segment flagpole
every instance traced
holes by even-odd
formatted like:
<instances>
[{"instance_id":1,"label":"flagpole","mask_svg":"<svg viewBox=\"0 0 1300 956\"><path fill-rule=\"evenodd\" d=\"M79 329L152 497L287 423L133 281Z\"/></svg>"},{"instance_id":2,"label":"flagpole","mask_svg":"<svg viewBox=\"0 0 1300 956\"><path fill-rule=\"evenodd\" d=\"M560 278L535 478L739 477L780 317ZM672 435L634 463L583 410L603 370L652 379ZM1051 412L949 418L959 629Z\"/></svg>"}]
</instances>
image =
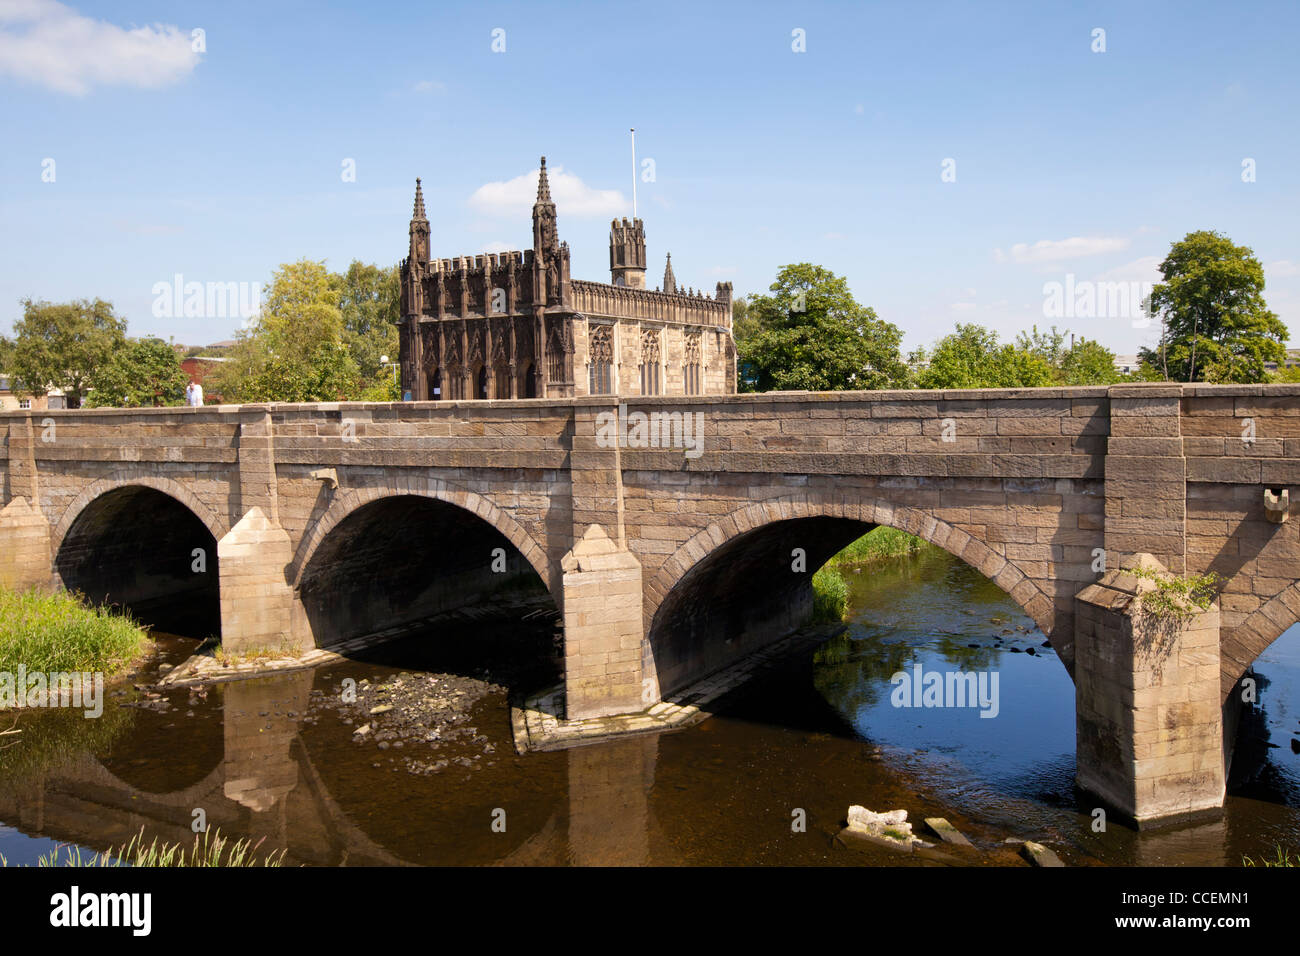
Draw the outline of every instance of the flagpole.
<instances>
[{"instance_id":1,"label":"flagpole","mask_svg":"<svg viewBox=\"0 0 1300 956\"><path fill-rule=\"evenodd\" d=\"M637 211L636 159L635 146L635 128L631 128L632 164L632 179L633 217L635 220Z\"/></svg>"}]
</instances>

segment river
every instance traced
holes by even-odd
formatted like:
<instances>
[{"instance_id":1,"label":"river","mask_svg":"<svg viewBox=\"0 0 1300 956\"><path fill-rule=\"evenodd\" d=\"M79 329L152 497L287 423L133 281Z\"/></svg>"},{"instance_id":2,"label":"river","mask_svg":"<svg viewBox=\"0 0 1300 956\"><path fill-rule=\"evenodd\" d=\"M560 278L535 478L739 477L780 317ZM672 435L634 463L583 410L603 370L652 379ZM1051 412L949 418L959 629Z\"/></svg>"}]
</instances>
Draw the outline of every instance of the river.
<instances>
[{"instance_id":1,"label":"river","mask_svg":"<svg viewBox=\"0 0 1300 956\"><path fill-rule=\"evenodd\" d=\"M1277 846L1300 848L1300 627L1293 628L1256 662L1262 700L1242 730L1224 814L1212 822L1142 833L1095 818L1092 805L1074 789L1074 690L1069 676L1031 620L997 587L954 558L933 551L844 573L852 592L846 630L737 691L719 714L687 730L518 756L511 745L508 686L533 689L557 677L553 625L513 615L449 621L350 661L306 671L147 696L159 669L183 661L197 642L160 635L157 654L95 721L62 711L21 714L22 744L0 752L0 852L11 865L31 863L65 843L98 850L124 842L143 827L148 838L189 842L194 819L284 853L284 864L1026 865L1016 851L1026 838L1046 843L1069 865L1240 865L1244 856L1271 856ZM849 805L906 810L923 835L922 817L944 816L976 844L972 850L912 854L845 846L836 839ZM897 707L891 675L929 669L997 674L996 709ZM355 681L357 703L343 700Z\"/></svg>"}]
</instances>

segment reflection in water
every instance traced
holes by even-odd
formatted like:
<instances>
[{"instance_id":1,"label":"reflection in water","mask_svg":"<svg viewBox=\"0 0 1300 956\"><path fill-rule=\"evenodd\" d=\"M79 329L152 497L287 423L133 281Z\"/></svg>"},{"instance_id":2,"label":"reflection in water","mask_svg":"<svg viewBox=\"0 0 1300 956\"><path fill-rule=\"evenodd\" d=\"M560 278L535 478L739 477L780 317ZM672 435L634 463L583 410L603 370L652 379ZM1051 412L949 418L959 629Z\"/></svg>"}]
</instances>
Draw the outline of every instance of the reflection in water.
<instances>
[{"instance_id":1,"label":"reflection in water","mask_svg":"<svg viewBox=\"0 0 1300 956\"><path fill-rule=\"evenodd\" d=\"M11 863L31 862L62 840L99 848L124 842L143 826L148 838L188 842L195 809L226 834L263 840L263 850L286 850L286 865L480 864L517 865L765 864L924 865L934 860L836 847L833 839L851 802L879 809L906 808L913 819L945 815L979 848L958 863L1022 865L1009 838L1045 840L1071 864L1224 865L1300 843L1300 724L1294 703L1300 684L1300 628L1279 641L1259 661L1261 705L1246 717L1224 817L1194 826L1139 834L1119 825L1094 833L1090 806L1073 788L1073 684L1040 632L996 587L946 555L928 555L849 574L853 611L847 632L740 690L720 715L685 731L525 756L513 752L506 693L490 692L466 709L471 735L436 742L359 739L341 711L318 703L338 696L346 678L388 683L405 669L476 677L483 668L527 690L546 671L552 647L548 628L481 621L439 628L386 648L382 658L213 687L205 696L173 690L168 709L126 707L118 696L99 721L74 720L64 711L24 714L24 747L0 753L0 847ZM999 672L999 716L981 719L978 709L895 708L890 677L919 663L924 669ZM174 638L163 642L163 662L176 663L194 644ZM411 774L411 758L440 767L435 773Z\"/></svg>"}]
</instances>

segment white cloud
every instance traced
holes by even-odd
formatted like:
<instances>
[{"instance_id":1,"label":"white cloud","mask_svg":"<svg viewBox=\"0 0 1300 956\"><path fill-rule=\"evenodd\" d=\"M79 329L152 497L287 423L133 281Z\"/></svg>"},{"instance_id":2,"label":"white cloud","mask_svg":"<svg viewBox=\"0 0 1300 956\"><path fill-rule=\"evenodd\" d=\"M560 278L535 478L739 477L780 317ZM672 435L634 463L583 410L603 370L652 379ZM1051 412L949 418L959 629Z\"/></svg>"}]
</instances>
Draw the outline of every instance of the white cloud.
<instances>
[{"instance_id":1,"label":"white cloud","mask_svg":"<svg viewBox=\"0 0 1300 956\"><path fill-rule=\"evenodd\" d=\"M972 302L956 302L949 305L950 311L958 313L969 313L977 310L978 306Z\"/></svg>"},{"instance_id":2,"label":"white cloud","mask_svg":"<svg viewBox=\"0 0 1300 956\"><path fill-rule=\"evenodd\" d=\"M157 24L150 26L124 28L85 16L53 0L0 0L0 72L65 94L83 95L98 85L118 85L157 88L181 81L193 71L200 57L192 48L191 35L175 26Z\"/></svg>"},{"instance_id":3,"label":"white cloud","mask_svg":"<svg viewBox=\"0 0 1300 956\"><path fill-rule=\"evenodd\" d=\"M619 190L598 190L588 186L575 174L565 172L562 166L547 167L550 191L559 215L581 218L630 215L630 203ZM468 199L470 207L492 215L515 216L528 213L536 200L539 168L507 181L489 182L478 188Z\"/></svg>"},{"instance_id":4,"label":"white cloud","mask_svg":"<svg viewBox=\"0 0 1300 956\"><path fill-rule=\"evenodd\" d=\"M509 244L498 240L494 240L486 243L482 247L482 252L490 254L506 252L513 250Z\"/></svg>"},{"instance_id":5,"label":"white cloud","mask_svg":"<svg viewBox=\"0 0 1300 956\"><path fill-rule=\"evenodd\" d=\"M1265 265L1266 277L1278 278L1287 277L1292 277L1300 275L1300 264L1289 260L1279 260Z\"/></svg>"},{"instance_id":6,"label":"white cloud","mask_svg":"<svg viewBox=\"0 0 1300 956\"><path fill-rule=\"evenodd\" d=\"M1098 281L1161 282L1162 278L1159 271L1159 266L1163 259L1159 256L1152 255L1142 257L1103 272L1096 277Z\"/></svg>"},{"instance_id":7,"label":"white cloud","mask_svg":"<svg viewBox=\"0 0 1300 956\"><path fill-rule=\"evenodd\" d=\"M1011 246L1009 252L1004 252L1000 249L995 250L995 257L999 262L1010 261L1020 264L1047 263L1096 255L1122 250L1129 246L1130 240L1126 238L1098 238L1073 237L1061 240L1041 240L1033 244L1019 243Z\"/></svg>"},{"instance_id":8,"label":"white cloud","mask_svg":"<svg viewBox=\"0 0 1300 956\"><path fill-rule=\"evenodd\" d=\"M416 83L413 88L413 92L421 94L440 94L446 91L446 84L440 81L430 80L423 80Z\"/></svg>"}]
</instances>

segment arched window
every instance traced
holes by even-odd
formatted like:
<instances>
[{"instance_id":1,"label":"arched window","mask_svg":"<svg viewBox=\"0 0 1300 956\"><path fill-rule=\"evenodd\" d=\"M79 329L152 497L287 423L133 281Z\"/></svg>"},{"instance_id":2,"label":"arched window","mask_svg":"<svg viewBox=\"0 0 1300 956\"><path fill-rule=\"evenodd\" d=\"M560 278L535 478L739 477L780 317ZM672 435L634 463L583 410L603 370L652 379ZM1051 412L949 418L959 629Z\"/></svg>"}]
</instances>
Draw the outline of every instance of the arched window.
<instances>
[{"instance_id":1,"label":"arched window","mask_svg":"<svg viewBox=\"0 0 1300 956\"><path fill-rule=\"evenodd\" d=\"M443 377L441 367L435 370L429 378L428 387L428 393L430 400L441 400L444 398L443 391Z\"/></svg>"},{"instance_id":2,"label":"arched window","mask_svg":"<svg viewBox=\"0 0 1300 956\"><path fill-rule=\"evenodd\" d=\"M534 365L532 361L528 359L525 363L521 373L522 380L520 392L524 398L537 398L537 385L534 373Z\"/></svg>"},{"instance_id":3,"label":"arched window","mask_svg":"<svg viewBox=\"0 0 1300 956\"><path fill-rule=\"evenodd\" d=\"M475 393L474 398L479 400L486 399L490 397L488 390L488 373L486 365L478 365L477 372L475 378Z\"/></svg>"},{"instance_id":4,"label":"arched window","mask_svg":"<svg viewBox=\"0 0 1300 956\"><path fill-rule=\"evenodd\" d=\"M701 333L696 331L686 333L685 352L683 371L684 390L686 395L697 395L702 394L701 385Z\"/></svg>"},{"instance_id":5,"label":"arched window","mask_svg":"<svg viewBox=\"0 0 1300 956\"><path fill-rule=\"evenodd\" d=\"M613 394L612 372L613 362L612 325L596 325L590 327L589 344L589 393L593 395Z\"/></svg>"},{"instance_id":6,"label":"arched window","mask_svg":"<svg viewBox=\"0 0 1300 956\"><path fill-rule=\"evenodd\" d=\"M660 365L659 334L658 330L644 330L642 337L640 372L641 395L660 395Z\"/></svg>"}]
</instances>

